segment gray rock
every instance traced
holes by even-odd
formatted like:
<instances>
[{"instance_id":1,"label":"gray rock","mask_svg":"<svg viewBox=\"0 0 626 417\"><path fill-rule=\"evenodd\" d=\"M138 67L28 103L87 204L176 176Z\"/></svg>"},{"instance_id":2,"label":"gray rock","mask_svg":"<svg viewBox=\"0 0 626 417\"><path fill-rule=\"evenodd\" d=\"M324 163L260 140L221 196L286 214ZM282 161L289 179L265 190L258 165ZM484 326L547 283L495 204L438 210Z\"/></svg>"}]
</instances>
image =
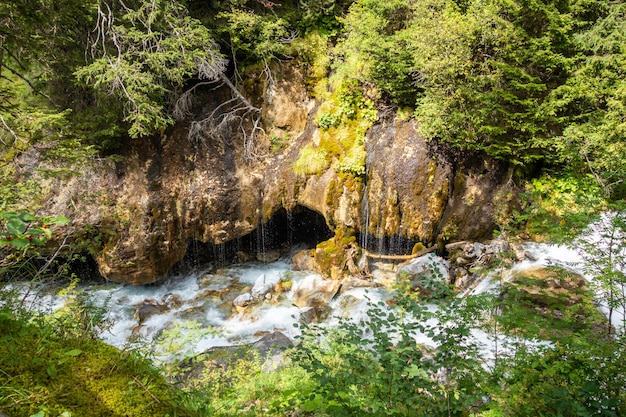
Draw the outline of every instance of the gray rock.
<instances>
[{"instance_id":1,"label":"gray rock","mask_svg":"<svg viewBox=\"0 0 626 417\"><path fill-rule=\"evenodd\" d=\"M160 314L168 310L167 306L156 301L157 300L147 299L135 309L134 318L139 324L143 324L147 320L154 315Z\"/></svg>"},{"instance_id":2,"label":"gray rock","mask_svg":"<svg viewBox=\"0 0 626 417\"><path fill-rule=\"evenodd\" d=\"M279 280L278 278L274 279L269 278L263 273L255 282L251 292L252 299L257 300L263 299L264 297L272 291L275 285Z\"/></svg>"},{"instance_id":3,"label":"gray rock","mask_svg":"<svg viewBox=\"0 0 626 417\"><path fill-rule=\"evenodd\" d=\"M245 293L240 295L233 300L233 305L239 307L244 307L248 305L252 302L252 295L249 293Z\"/></svg>"},{"instance_id":4,"label":"gray rock","mask_svg":"<svg viewBox=\"0 0 626 417\"><path fill-rule=\"evenodd\" d=\"M399 268L397 272L397 279L401 282L408 283L413 290L419 290L420 294L429 297L435 295L442 295L447 292L447 287L451 281L450 266L449 262L438 256L432 253L415 259Z\"/></svg>"}]
</instances>

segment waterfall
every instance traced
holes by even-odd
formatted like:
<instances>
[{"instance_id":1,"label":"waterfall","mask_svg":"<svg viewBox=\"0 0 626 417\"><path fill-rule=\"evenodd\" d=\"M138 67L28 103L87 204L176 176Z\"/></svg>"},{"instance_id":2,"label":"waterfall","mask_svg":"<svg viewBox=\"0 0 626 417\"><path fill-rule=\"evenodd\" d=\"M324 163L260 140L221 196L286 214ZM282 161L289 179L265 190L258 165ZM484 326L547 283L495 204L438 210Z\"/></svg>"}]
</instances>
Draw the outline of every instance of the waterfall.
<instances>
[{"instance_id":1,"label":"waterfall","mask_svg":"<svg viewBox=\"0 0 626 417\"><path fill-rule=\"evenodd\" d=\"M370 222L370 214L369 212L370 208L368 191L369 193L368 181L369 173L366 168L366 175L364 181L363 198L361 202L361 223L360 247L367 251L368 249L368 238Z\"/></svg>"},{"instance_id":2,"label":"waterfall","mask_svg":"<svg viewBox=\"0 0 626 417\"><path fill-rule=\"evenodd\" d=\"M301 288L313 282L327 282L311 271L293 271L288 260L266 263L251 262L227 266L216 270L212 267L178 274L159 284L140 286L109 284L80 283L79 289L94 306L104 308L111 327L103 328L100 337L106 342L124 349L133 344L149 348L158 360L169 361L175 355L199 353L211 347L255 341L265 333L278 330L293 338L299 332L293 325L299 321L304 310L295 306ZM529 258L513 266L512 271L537 265L544 266L557 265L582 274L591 282L594 278L583 268L584 254L570 246L533 243L526 243L523 247ZM363 318L369 297L375 302L387 300L391 293L387 288L382 287L369 289L357 288L343 291L329 302L332 312L326 324L337 324L337 317ZM49 291L36 298L37 291L25 284L19 289L17 284L10 284L25 294L29 294L27 302L46 312L52 312L64 306L68 295L56 295ZM239 295L251 292L260 277L267 283L276 286L288 282L278 293L274 289L255 304L242 309L235 309L233 300ZM509 340L503 335L490 335L476 328L471 334L484 348L484 358L488 358ZM501 282L509 278L508 270L497 270L462 295L478 294L494 290ZM251 249L264 251L274 243L269 229L273 226L269 223L260 225L258 232L247 241ZM307 234L315 235L313 228L321 218L310 221L310 217L300 218L292 213L287 215L285 235L293 237L309 220ZM164 343L168 336L187 341L183 351L172 353ZM376 282L391 282L395 276L382 278L384 271L375 269L371 272ZM215 259L226 260L226 245L214 245ZM416 341L427 344L435 343L423 334L415 334ZM371 235L363 233L360 240L364 247L370 246ZM613 324L617 327L622 326L624 317L614 313ZM409 244L398 239L390 241L392 245ZM437 306L427 306L434 311Z\"/></svg>"}]
</instances>

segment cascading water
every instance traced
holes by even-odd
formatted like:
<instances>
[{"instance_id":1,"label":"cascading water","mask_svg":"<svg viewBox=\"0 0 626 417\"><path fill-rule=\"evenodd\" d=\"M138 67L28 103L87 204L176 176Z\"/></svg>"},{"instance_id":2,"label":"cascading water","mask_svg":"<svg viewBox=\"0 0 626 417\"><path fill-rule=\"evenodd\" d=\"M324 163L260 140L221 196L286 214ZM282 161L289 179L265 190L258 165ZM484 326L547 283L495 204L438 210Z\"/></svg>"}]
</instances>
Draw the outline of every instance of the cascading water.
<instances>
[{"instance_id":1,"label":"cascading water","mask_svg":"<svg viewBox=\"0 0 626 417\"><path fill-rule=\"evenodd\" d=\"M294 306L304 290L314 293L317 286L329 282L313 272L292 271L290 260L292 253L277 261L269 263L246 263L233 265L215 270L213 266L174 276L159 285L135 286L110 284L104 285L81 284L80 288L94 305L104 308L111 326L104 329L99 336L108 343L123 348L133 344L149 348L155 358L164 361L177 357L201 352L211 347L256 341L267 332L280 331L292 338L299 333L294 324L299 321L306 309ZM365 319L368 298L375 302L388 299L391 293L383 287L367 289L357 288L346 291L328 301L333 312L326 321L328 325L337 324L337 317L346 316ZM515 265L513 270L538 265L559 265L579 272L583 271L580 251L563 246L529 243L523 246L533 260L525 260ZM484 358L490 359L503 345L513 343L503 335L495 335L476 329L472 333L474 340L483 347ZM53 311L63 306L68 297L48 294L34 299L32 290L28 301L44 311ZM507 279L507 274L499 271L497 277L487 277L464 296L490 291L497 287L500 281ZM235 308L234 299L243 294L255 295L255 288L275 288L260 295L256 302L242 309ZM390 282L390 277L380 275L390 271L372 270L376 282ZM432 345L436 343L424 334L414 334L417 342ZM269 236L261 231L255 239L263 240ZM257 248L263 248L267 243L259 242ZM293 217L289 220L288 229L292 228ZM434 311L438 308L433 305L427 307ZM615 325L619 325L620 318L616 318ZM224 253L225 248L215 249ZM220 253L216 259L224 257Z\"/></svg>"},{"instance_id":2,"label":"cascading water","mask_svg":"<svg viewBox=\"0 0 626 417\"><path fill-rule=\"evenodd\" d=\"M361 226L360 243L359 241L360 247L367 251L368 249L368 237L367 239L370 223L370 216L369 209L370 211L369 197L368 193L369 193L368 183L369 173L367 166L366 168L366 173L364 181L363 198L362 198L360 210L361 214Z\"/></svg>"}]
</instances>

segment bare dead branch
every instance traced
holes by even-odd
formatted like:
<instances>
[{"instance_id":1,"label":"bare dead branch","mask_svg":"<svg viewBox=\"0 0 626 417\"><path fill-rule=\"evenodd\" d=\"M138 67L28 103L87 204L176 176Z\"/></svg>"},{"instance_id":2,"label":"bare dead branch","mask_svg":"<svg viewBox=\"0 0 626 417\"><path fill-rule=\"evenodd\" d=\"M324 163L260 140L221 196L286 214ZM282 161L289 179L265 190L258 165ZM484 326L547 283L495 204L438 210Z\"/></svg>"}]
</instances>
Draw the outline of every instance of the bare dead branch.
<instances>
[{"instance_id":1,"label":"bare dead branch","mask_svg":"<svg viewBox=\"0 0 626 417\"><path fill-rule=\"evenodd\" d=\"M2 122L3 128L6 131L14 137L15 141L18 141L19 139L16 133L9 127L4 118L0 113L0 121ZM0 139L1 142L5 145L7 145L4 141Z\"/></svg>"},{"instance_id":2,"label":"bare dead branch","mask_svg":"<svg viewBox=\"0 0 626 417\"><path fill-rule=\"evenodd\" d=\"M228 77L223 73L221 73L220 76L220 80L230 88L233 94L235 94L250 110L261 113L261 109L258 108L251 105L249 102L239 91L232 83Z\"/></svg>"}]
</instances>

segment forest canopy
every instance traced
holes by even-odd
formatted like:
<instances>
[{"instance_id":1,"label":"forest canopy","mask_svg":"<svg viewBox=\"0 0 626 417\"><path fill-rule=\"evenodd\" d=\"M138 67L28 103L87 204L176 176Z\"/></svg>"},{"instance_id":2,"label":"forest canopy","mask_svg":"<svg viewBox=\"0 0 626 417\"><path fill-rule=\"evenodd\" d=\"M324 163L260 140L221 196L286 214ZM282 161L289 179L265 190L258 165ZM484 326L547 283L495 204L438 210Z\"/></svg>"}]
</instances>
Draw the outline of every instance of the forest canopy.
<instances>
[{"instance_id":1,"label":"forest canopy","mask_svg":"<svg viewBox=\"0 0 626 417\"><path fill-rule=\"evenodd\" d=\"M381 110L399 110L415 118L425 139L483 153L533 172L538 167L592 176L608 196L621 197L624 174L625 90L624 64L626 7L622 1L554 0L391 0L322 0L274 2L263 0L213 1L77 0L25 2L20 0L0 4L0 91L0 133L6 160L30 142L47 136L103 151L112 151L123 141L158 133L174 123L181 104L198 83L226 83L240 99L247 100L240 81L251 74L270 76L270 62L298 58L308 65L313 82L321 81L320 74L335 81L331 88L357 88ZM246 101L248 111L255 108Z\"/></svg>"}]
</instances>

